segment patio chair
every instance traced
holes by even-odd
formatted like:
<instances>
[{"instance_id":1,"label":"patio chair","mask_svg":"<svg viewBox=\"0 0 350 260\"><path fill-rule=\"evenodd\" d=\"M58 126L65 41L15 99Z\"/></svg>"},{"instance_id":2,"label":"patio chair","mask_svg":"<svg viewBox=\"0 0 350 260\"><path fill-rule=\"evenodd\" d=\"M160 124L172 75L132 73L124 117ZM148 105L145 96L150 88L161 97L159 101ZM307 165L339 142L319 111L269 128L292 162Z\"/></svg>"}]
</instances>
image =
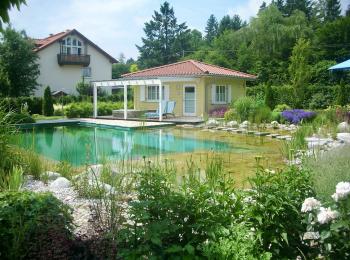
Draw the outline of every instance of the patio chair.
<instances>
[{"instance_id":1,"label":"patio chair","mask_svg":"<svg viewBox=\"0 0 350 260\"><path fill-rule=\"evenodd\" d=\"M168 101L167 104L167 109L165 115L167 118L167 115L173 115L171 116L175 117L174 109L176 105L176 101Z\"/></svg>"},{"instance_id":2,"label":"patio chair","mask_svg":"<svg viewBox=\"0 0 350 260\"><path fill-rule=\"evenodd\" d=\"M146 112L145 115L147 118L155 118L159 117L160 113L159 115L159 106L155 112ZM167 101L162 101L162 115L166 115L167 107Z\"/></svg>"}]
</instances>

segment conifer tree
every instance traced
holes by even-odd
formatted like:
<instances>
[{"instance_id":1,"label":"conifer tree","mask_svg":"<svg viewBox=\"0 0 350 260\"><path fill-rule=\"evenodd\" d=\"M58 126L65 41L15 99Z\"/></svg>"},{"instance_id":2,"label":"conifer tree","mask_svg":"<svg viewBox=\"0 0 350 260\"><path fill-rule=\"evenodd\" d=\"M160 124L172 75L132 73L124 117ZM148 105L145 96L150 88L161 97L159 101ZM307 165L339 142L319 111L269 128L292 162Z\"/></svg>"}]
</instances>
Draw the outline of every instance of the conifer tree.
<instances>
[{"instance_id":1,"label":"conifer tree","mask_svg":"<svg viewBox=\"0 0 350 260\"><path fill-rule=\"evenodd\" d=\"M211 43L216 36L217 36L218 32L218 23L216 18L212 13L209 18L207 22L207 27L206 25L205 31L206 35L205 38L208 43Z\"/></svg>"},{"instance_id":2,"label":"conifer tree","mask_svg":"<svg viewBox=\"0 0 350 260\"><path fill-rule=\"evenodd\" d=\"M45 89L44 93L43 104L43 114L46 116L52 116L54 112L53 102L50 88L48 85Z\"/></svg>"}]
</instances>

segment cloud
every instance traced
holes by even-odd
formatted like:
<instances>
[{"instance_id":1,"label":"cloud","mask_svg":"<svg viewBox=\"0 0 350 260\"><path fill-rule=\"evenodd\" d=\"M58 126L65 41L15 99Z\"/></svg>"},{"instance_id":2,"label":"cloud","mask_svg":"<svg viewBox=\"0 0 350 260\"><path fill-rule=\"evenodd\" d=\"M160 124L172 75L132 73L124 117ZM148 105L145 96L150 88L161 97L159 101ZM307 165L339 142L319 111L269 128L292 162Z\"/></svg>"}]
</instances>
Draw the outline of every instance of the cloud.
<instances>
[{"instance_id":1,"label":"cloud","mask_svg":"<svg viewBox=\"0 0 350 260\"><path fill-rule=\"evenodd\" d=\"M233 15L238 14L242 19L243 20L249 21L251 17L256 16L259 10L259 8L264 1L264 0L247 0L249 1L244 1L239 4L234 8L229 8L228 13L228 14L232 16ZM272 1L270 0L265 0L265 1L267 5Z\"/></svg>"}]
</instances>

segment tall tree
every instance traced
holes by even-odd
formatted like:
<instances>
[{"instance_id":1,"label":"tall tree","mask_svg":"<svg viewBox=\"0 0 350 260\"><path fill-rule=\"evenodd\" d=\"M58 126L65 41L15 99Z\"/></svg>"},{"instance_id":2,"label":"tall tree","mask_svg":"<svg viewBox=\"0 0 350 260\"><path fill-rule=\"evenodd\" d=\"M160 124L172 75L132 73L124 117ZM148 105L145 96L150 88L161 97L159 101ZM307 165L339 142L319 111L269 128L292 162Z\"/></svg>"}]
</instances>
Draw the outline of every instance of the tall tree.
<instances>
[{"instance_id":1,"label":"tall tree","mask_svg":"<svg viewBox=\"0 0 350 260\"><path fill-rule=\"evenodd\" d=\"M9 19L8 10L12 8L10 7L15 7L19 10L21 4L26 4L26 0L1 0L0 9L0 29L2 29L2 24L4 23L8 23L9 21Z\"/></svg>"},{"instance_id":2,"label":"tall tree","mask_svg":"<svg viewBox=\"0 0 350 260\"><path fill-rule=\"evenodd\" d=\"M341 11L341 5L339 0L327 0L326 5L325 20L328 21L333 21L340 17Z\"/></svg>"},{"instance_id":3,"label":"tall tree","mask_svg":"<svg viewBox=\"0 0 350 260\"><path fill-rule=\"evenodd\" d=\"M211 43L216 36L217 36L218 32L218 23L216 18L212 13L209 18L207 22L207 24L205 30L206 35L205 38L208 43Z\"/></svg>"},{"instance_id":4,"label":"tall tree","mask_svg":"<svg viewBox=\"0 0 350 260\"><path fill-rule=\"evenodd\" d=\"M290 58L290 64L288 70L290 74L291 82L294 88L295 98L295 103L296 107L302 107L305 99L305 86L308 82L310 75L310 65L309 65L311 54L310 42L302 38L300 38L297 42L293 49L292 54Z\"/></svg>"},{"instance_id":5,"label":"tall tree","mask_svg":"<svg viewBox=\"0 0 350 260\"><path fill-rule=\"evenodd\" d=\"M350 16L350 4L349 4L345 13L346 16Z\"/></svg>"},{"instance_id":6,"label":"tall tree","mask_svg":"<svg viewBox=\"0 0 350 260\"><path fill-rule=\"evenodd\" d=\"M40 74L38 62L38 55L33 51L34 45L31 41L26 38L24 32L18 32L10 27L3 31L0 40L0 95L9 96L30 96L36 88L37 84L37 78Z\"/></svg>"},{"instance_id":7,"label":"tall tree","mask_svg":"<svg viewBox=\"0 0 350 260\"><path fill-rule=\"evenodd\" d=\"M289 16L296 10L298 10L304 12L307 17L310 18L312 10L312 1L310 0L286 0L285 3L283 10L285 15Z\"/></svg>"},{"instance_id":8,"label":"tall tree","mask_svg":"<svg viewBox=\"0 0 350 260\"><path fill-rule=\"evenodd\" d=\"M265 1L262 1L264 2L260 5L259 9L259 13L260 12L266 9L267 5Z\"/></svg>"},{"instance_id":9,"label":"tall tree","mask_svg":"<svg viewBox=\"0 0 350 260\"><path fill-rule=\"evenodd\" d=\"M218 34L221 34L227 30L233 30L235 31L240 29L243 25L243 23L239 15L234 15L232 18L228 15L226 15L221 19L218 30Z\"/></svg>"},{"instance_id":10,"label":"tall tree","mask_svg":"<svg viewBox=\"0 0 350 260\"><path fill-rule=\"evenodd\" d=\"M145 23L144 31L147 37L142 38L143 46L137 46L140 53L139 61L141 66L145 68L160 65L168 64L176 61L180 59L183 52L187 48L189 48L189 43L190 39L189 35L190 31L185 23L178 24L173 8L169 5L168 1L163 3L160 8L160 12L155 11L151 21Z\"/></svg>"}]
</instances>

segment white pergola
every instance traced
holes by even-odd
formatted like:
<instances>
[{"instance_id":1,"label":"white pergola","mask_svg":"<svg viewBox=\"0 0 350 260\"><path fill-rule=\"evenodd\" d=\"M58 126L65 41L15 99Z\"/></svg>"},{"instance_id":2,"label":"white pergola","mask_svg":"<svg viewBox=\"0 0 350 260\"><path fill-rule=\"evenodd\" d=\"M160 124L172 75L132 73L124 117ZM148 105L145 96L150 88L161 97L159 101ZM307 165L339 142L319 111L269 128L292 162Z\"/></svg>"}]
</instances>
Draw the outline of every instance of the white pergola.
<instances>
[{"instance_id":1,"label":"white pergola","mask_svg":"<svg viewBox=\"0 0 350 260\"><path fill-rule=\"evenodd\" d=\"M98 114L97 103L97 89L100 87L106 87L121 86L122 84L124 91L124 120L128 119L127 118L127 96L128 86L138 86L157 85L159 88L159 121L163 121L163 116L161 111L163 111L162 104L161 100L162 101L161 97L163 96L162 83L163 82L159 79L142 79L140 80L136 79L132 79L128 80L124 79L125 80L116 80L100 81L96 81L92 82L93 86L93 118L97 118Z\"/></svg>"}]
</instances>

